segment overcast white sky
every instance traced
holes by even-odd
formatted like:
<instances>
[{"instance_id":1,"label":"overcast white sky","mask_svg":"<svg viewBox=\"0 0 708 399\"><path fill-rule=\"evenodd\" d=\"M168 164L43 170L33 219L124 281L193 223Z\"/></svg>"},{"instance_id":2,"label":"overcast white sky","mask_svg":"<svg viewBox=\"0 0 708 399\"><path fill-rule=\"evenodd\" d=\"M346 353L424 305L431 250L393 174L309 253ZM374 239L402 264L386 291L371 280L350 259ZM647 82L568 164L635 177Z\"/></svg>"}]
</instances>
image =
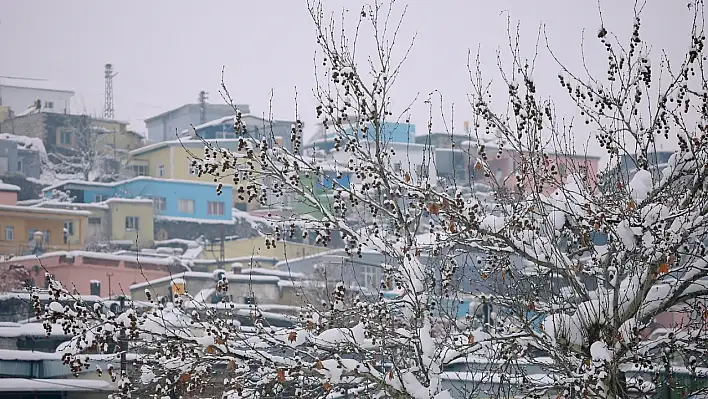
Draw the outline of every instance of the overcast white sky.
<instances>
[{"instance_id":1,"label":"overcast white sky","mask_svg":"<svg viewBox=\"0 0 708 399\"><path fill-rule=\"evenodd\" d=\"M132 0L110 1L80 0L1 0L0 5L0 74L51 79L75 91L77 100L88 112L100 114L103 106L103 64L113 63L118 74L114 81L116 118L130 121L134 130L145 131L143 119L188 102L194 102L200 89L210 92L210 102L222 101L218 95L222 65L226 68L227 82L237 102L250 104L254 113L267 113L271 89L275 90L272 109L276 118L293 118L293 86L298 86L305 123L314 121L314 103L310 95L313 85L314 31L305 0L201 0ZM520 20L530 55L539 24L544 23L552 48L572 69L580 66L580 45L583 29L587 29L588 58L601 67L604 54L595 37L600 24L595 0L398 0L396 11L408 4L408 12L400 37L400 46L405 46L415 32L419 34L393 96L399 104L407 104L420 92L423 98L413 107L412 119L421 129L426 125L428 112L423 100L435 88L443 93L447 103L455 103L456 129L460 129L469 109L465 95L470 92L466 63L468 49L482 47L485 71L490 78L496 71L495 51L506 43L506 16L500 13L507 9L513 20ZM689 48L690 13L684 0L648 0L643 19L644 37L658 49L665 48L674 56ZM627 38L631 29L633 0L601 0L606 27ZM560 93L556 78L559 68L550 60L544 49L535 81L551 95ZM326 0L328 10L340 12L345 4L354 18L363 0Z\"/></svg>"}]
</instances>

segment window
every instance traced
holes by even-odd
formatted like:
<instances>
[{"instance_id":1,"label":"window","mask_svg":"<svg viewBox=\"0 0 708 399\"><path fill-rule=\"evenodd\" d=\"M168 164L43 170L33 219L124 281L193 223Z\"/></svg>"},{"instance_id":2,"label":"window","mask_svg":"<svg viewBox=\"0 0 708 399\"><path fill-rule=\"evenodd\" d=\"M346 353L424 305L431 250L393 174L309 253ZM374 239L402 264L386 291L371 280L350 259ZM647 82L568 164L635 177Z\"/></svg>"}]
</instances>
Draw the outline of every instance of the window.
<instances>
[{"instance_id":1,"label":"window","mask_svg":"<svg viewBox=\"0 0 708 399\"><path fill-rule=\"evenodd\" d=\"M215 202L209 201L207 202L208 208L208 215L224 215L224 203L222 202Z\"/></svg>"},{"instance_id":2,"label":"window","mask_svg":"<svg viewBox=\"0 0 708 399\"><path fill-rule=\"evenodd\" d=\"M63 145L70 145L71 143L71 132L69 131L61 131L60 134L60 143Z\"/></svg>"},{"instance_id":3,"label":"window","mask_svg":"<svg viewBox=\"0 0 708 399\"><path fill-rule=\"evenodd\" d=\"M166 209L166 197L154 196L149 197L153 200L153 204L154 210L159 211L165 211Z\"/></svg>"},{"instance_id":4,"label":"window","mask_svg":"<svg viewBox=\"0 0 708 399\"><path fill-rule=\"evenodd\" d=\"M377 287L379 283L378 274L378 268L374 266L368 266L364 265L362 269L364 286L367 288L373 288Z\"/></svg>"},{"instance_id":5,"label":"window","mask_svg":"<svg viewBox=\"0 0 708 399\"><path fill-rule=\"evenodd\" d=\"M148 174L148 170L147 166L143 165L133 165L132 168L133 171L136 176L147 176Z\"/></svg>"},{"instance_id":6,"label":"window","mask_svg":"<svg viewBox=\"0 0 708 399\"><path fill-rule=\"evenodd\" d=\"M165 171L165 166L163 165L159 165L157 168L157 176L160 177L164 177Z\"/></svg>"},{"instance_id":7,"label":"window","mask_svg":"<svg viewBox=\"0 0 708 399\"><path fill-rule=\"evenodd\" d=\"M179 199L178 204L178 211L181 213L190 214L194 214L194 200L186 199Z\"/></svg>"},{"instance_id":8,"label":"window","mask_svg":"<svg viewBox=\"0 0 708 399\"><path fill-rule=\"evenodd\" d=\"M88 224L91 225L100 225L102 224L101 219L100 217L89 217L88 220Z\"/></svg>"},{"instance_id":9,"label":"window","mask_svg":"<svg viewBox=\"0 0 708 399\"><path fill-rule=\"evenodd\" d=\"M125 229L128 231L138 231L139 229L139 217L131 216L127 216L125 219Z\"/></svg>"},{"instance_id":10,"label":"window","mask_svg":"<svg viewBox=\"0 0 708 399\"><path fill-rule=\"evenodd\" d=\"M104 202L108 200L108 195L96 194L94 198L94 202Z\"/></svg>"},{"instance_id":11,"label":"window","mask_svg":"<svg viewBox=\"0 0 708 399\"><path fill-rule=\"evenodd\" d=\"M5 226L5 240L8 241L13 241L14 239L14 226Z\"/></svg>"},{"instance_id":12,"label":"window","mask_svg":"<svg viewBox=\"0 0 708 399\"><path fill-rule=\"evenodd\" d=\"M497 168L495 177L498 182L501 182L503 178L503 172L502 168Z\"/></svg>"},{"instance_id":13,"label":"window","mask_svg":"<svg viewBox=\"0 0 708 399\"><path fill-rule=\"evenodd\" d=\"M18 159L17 162L17 170L18 172L22 172L23 170L23 164L22 159Z\"/></svg>"},{"instance_id":14,"label":"window","mask_svg":"<svg viewBox=\"0 0 708 399\"><path fill-rule=\"evenodd\" d=\"M45 108L51 109L54 108L54 103L51 101L45 101L44 105L44 109Z\"/></svg>"}]
</instances>

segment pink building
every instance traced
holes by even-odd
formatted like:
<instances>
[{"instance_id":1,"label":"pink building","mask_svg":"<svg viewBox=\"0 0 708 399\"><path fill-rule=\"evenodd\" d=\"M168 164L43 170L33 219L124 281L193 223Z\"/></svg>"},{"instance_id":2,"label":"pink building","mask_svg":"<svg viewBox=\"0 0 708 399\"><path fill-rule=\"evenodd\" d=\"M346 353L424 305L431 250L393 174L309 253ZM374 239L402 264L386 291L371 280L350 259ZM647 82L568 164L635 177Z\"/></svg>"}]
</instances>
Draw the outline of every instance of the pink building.
<instances>
[{"instance_id":1,"label":"pink building","mask_svg":"<svg viewBox=\"0 0 708 399\"><path fill-rule=\"evenodd\" d=\"M130 288L132 284L143 282L185 271L181 265L175 265L170 259L143 259L133 255L117 255L105 253L78 251L61 251L37 255L16 257L0 262L0 266L5 265L21 265L28 269L37 287L45 287L45 279L46 273L50 273L68 289L75 289L80 295L95 295L106 297L111 295L130 294ZM91 292L92 282L99 282L98 292Z\"/></svg>"}]
</instances>

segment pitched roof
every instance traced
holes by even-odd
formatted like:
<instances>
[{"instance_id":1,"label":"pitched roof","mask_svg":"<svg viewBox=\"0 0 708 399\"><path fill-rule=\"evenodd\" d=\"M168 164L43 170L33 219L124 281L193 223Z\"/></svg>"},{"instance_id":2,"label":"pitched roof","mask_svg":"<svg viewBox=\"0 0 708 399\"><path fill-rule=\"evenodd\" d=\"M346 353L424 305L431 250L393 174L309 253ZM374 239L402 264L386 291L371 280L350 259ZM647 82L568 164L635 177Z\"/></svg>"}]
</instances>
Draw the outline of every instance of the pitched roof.
<instances>
[{"instance_id":1,"label":"pitched roof","mask_svg":"<svg viewBox=\"0 0 708 399\"><path fill-rule=\"evenodd\" d=\"M43 79L27 78L7 76L2 76L0 79L0 86L9 87L33 89L37 90L52 91L74 94L75 91L60 87L61 85L51 81Z\"/></svg>"},{"instance_id":2,"label":"pitched roof","mask_svg":"<svg viewBox=\"0 0 708 399\"><path fill-rule=\"evenodd\" d=\"M194 103L185 104L176 108L161 113L152 117L150 117L144 120L146 124L151 122L154 120L164 117L168 115L182 110L186 108L198 107L201 105ZM207 108L216 111L226 112L233 111L232 106L227 104L206 104ZM250 112L250 107L246 104L234 104L234 107L244 112Z\"/></svg>"},{"instance_id":3,"label":"pitched roof","mask_svg":"<svg viewBox=\"0 0 708 399\"><path fill-rule=\"evenodd\" d=\"M104 187L116 187L130 182L144 180L156 181L170 183L186 183L199 185L218 186L218 183L192 180L169 179L159 178L148 176L138 176L129 179L110 183L85 181L81 180L69 180L60 182L47 187L41 191L46 192L51 191L63 186L71 184L81 186ZM224 187L224 189L228 189L228 187Z\"/></svg>"}]
</instances>

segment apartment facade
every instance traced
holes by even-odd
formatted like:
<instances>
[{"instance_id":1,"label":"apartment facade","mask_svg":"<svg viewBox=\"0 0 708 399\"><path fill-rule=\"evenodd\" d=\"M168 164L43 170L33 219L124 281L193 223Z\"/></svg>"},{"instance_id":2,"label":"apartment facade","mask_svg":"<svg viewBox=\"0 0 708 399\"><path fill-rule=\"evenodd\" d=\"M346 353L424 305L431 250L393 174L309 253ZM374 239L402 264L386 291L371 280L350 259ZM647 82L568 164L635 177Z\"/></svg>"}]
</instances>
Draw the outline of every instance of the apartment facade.
<instances>
[{"instance_id":1,"label":"apartment facade","mask_svg":"<svg viewBox=\"0 0 708 399\"><path fill-rule=\"evenodd\" d=\"M20 189L16 186L0 183L0 255L13 255L40 254L51 250L80 249L84 247L84 232L86 228L89 212L78 210L54 209L46 209L17 205L17 196ZM66 229L70 224L77 234L73 236L67 236Z\"/></svg>"},{"instance_id":2,"label":"apartment facade","mask_svg":"<svg viewBox=\"0 0 708 399\"><path fill-rule=\"evenodd\" d=\"M148 132L148 139L154 143L175 140L178 134L192 126L196 126L202 123L202 115L205 121L208 121L235 114L234 107L244 113L250 112L250 107L246 104L237 104L233 106L225 104L204 104L203 109L201 104L193 104L184 105L149 118L144 121Z\"/></svg>"},{"instance_id":3,"label":"apartment facade","mask_svg":"<svg viewBox=\"0 0 708 399\"><path fill-rule=\"evenodd\" d=\"M194 159L205 159L205 143L201 140L173 140L149 145L139 149L131 151L129 165L134 175L141 176L147 176L156 178L181 180L198 183L214 182L214 176L208 175L199 176L198 172L192 165ZM229 188L231 196L230 207L246 211L254 210L259 206L253 201L249 203L244 187L233 184L232 175L234 171L228 171L221 178L217 178L217 183L222 182L224 186ZM237 153L240 139L229 139L205 140L217 148L222 148ZM245 157L236 161L247 169ZM222 198L228 198L225 192Z\"/></svg>"},{"instance_id":4,"label":"apartment facade","mask_svg":"<svg viewBox=\"0 0 708 399\"><path fill-rule=\"evenodd\" d=\"M106 203L112 216L110 220L115 220L120 229L125 228L124 241L133 240L140 237L142 230L148 235L151 229L155 238L162 240L173 238L195 239L203 235L207 237L217 237L222 234L235 235L231 203L232 194L230 186L222 186L220 195L217 191L218 184L214 183L169 179L162 179L145 176L139 176L127 180L111 183L76 181L67 181L44 189L44 197L51 199L60 192L65 192L76 203L82 204L91 203ZM140 205L145 199L152 202L152 218L148 217L147 208ZM112 230L112 237L119 234ZM129 199L130 205L125 205Z\"/></svg>"}]
</instances>

